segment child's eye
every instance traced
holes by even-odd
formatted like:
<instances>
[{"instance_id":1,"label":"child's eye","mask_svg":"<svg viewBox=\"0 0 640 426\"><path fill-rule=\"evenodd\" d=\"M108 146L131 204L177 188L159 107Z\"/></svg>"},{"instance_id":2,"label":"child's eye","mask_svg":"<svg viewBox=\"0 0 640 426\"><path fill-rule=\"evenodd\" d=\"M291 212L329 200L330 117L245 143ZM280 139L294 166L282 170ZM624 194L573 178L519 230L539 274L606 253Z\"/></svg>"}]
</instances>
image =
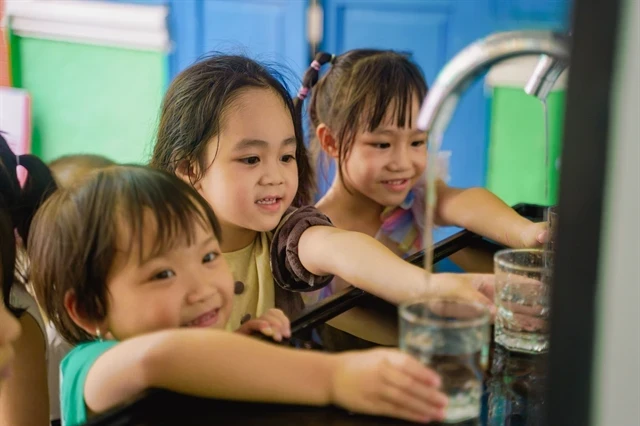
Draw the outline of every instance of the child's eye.
<instances>
[{"instance_id":1,"label":"child's eye","mask_svg":"<svg viewBox=\"0 0 640 426\"><path fill-rule=\"evenodd\" d=\"M170 278L174 276L175 276L175 272L167 269L159 272L152 277L152 280L162 280Z\"/></svg>"},{"instance_id":2,"label":"child's eye","mask_svg":"<svg viewBox=\"0 0 640 426\"><path fill-rule=\"evenodd\" d=\"M253 157L248 157L240 159L239 161L245 164L249 165L253 165L257 164L260 160L259 157L255 156L251 156Z\"/></svg>"},{"instance_id":3,"label":"child's eye","mask_svg":"<svg viewBox=\"0 0 640 426\"><path fill-rule=\"evenodd\" d=\"M419 141L414 141L410 144L414 147L419 147L425 145L426 142L423 140L417 140Z\"/></svg>"},{"instance_id":4,"label":"child's eye","mask_svg":"<svg viewBox=\"0 0 640 426\"><path fill-rule=\"evenodd\" d=\"M392 145L389 143L371 143L370 145L375 148L380 149L386 149L390 147Z\"/></svg>"},{"instance_id":5,"label":"child's eye","mask_svg":"<svg viewBox=\"0 0 640 426\"><path fill-rule=\"evenodd\" d=\"M213 252L209 252L203 257L202 262L205 263L209 263L214 261L217 257L217 253Z\"/></svg>"},{"instance_id":6,"label":"child's eye","mask_svg":"<svg viewBox=\"0 0 640 426\"><path fill-rule=\"evenodd\" d=\"M281 161L285 162L286 163L290 162L295 160L295 156L289 154L281 157Z\"/></svg>"}]
</instances>

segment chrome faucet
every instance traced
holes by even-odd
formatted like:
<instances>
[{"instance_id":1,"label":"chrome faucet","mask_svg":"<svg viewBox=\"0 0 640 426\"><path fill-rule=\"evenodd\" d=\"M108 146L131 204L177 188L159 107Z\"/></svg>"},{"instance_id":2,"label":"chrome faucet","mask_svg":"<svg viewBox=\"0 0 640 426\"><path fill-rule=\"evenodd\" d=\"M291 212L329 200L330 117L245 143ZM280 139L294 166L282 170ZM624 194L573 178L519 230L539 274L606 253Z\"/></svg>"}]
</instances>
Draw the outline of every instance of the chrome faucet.
<instances>
[{"instance_id":1,"label":"chrome faucet","mask_svg":"<svg viewBox=\"0 0 640 426\"><path fill-rule=\"evenodd\" d=\"M566 68L568 65L568 61L551 57L547 55L542 55L532 75L526 84L524 90L528 94L537 97L544 102L551 91L556 81Z\"/></svg>"},{"instance_id":2,"label":"chrome faucet","mask_svg":"<svg viewBox=\"0 0 640 426\"><path fill-rule=\"evenodd\" d=\"M546 55L536 69L527 86L527 92L544 99L562 72L569 62L569 53L570 35L546 31L513 31L493 34L470 45L457 54L441 71L425 98L418 117L418 127L429 134L427 176L427 220L424 237L425 257L425 266L430 269L432 260L432 235L434 210L436 199L435 186L437 163L437 153L441 142L439 138L444 134L462 93L476 80L485 74L490 67L497 63L511 58L528 55Z\"/></svg>"}]
</instances>

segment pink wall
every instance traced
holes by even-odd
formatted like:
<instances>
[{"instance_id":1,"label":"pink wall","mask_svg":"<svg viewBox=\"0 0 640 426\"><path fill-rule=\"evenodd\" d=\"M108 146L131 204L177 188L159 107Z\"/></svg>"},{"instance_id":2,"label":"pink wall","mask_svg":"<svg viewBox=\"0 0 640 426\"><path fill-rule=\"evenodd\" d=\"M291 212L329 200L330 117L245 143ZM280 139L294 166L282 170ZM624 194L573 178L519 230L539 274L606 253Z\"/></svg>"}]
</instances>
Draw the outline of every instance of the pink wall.
<instances>
[{"instance_id":1,"label":"pink wall","mask_svg":"<svg viewBox=\"0 0 640 426\"><path fill-rule=\"evenodd\" d=\"M7 44L5 28L0 27L0 86L9 86L9 67L7 49ZM4 12L5 4L5 0L0 0L0 20L1 22Z\"/></svg>"}]
</instances>

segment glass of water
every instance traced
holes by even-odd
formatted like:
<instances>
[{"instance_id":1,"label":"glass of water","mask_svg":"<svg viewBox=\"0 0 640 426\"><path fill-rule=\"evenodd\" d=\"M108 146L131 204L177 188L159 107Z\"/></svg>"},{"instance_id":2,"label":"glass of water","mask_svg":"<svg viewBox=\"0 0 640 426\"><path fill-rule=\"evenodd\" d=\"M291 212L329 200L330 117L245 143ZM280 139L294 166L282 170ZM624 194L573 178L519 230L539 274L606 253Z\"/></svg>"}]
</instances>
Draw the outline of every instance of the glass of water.
<instances>
[{"instance_id":1,"label":"glass of water","mask_svg":"<svg viewBox=\"0 0 640 426\"><path fill-rule=\"evenodd\" d=\"M444 423L455 423L480 417L484 372L487 368L489 344L489 312L486 306L479 303L454 299L430 299L405 303L399 307L400 348L437 372L442 378L442 390L449 398Z\"/></svg>"},{"instance_id":2,"label":"glass of water","mask_svg":"<svg viewBox=\"0 0 640 426\"><path fill-rule=\"evenodd\" d=\"M549 238L545 248L550 251L555 251L555 244L557 233L558 223L558 219L557 206L552 206L548 208L547 215L547 219L549 227Z\"/></svg>"},{"instance_id":3,"label":"glass of water","mask_svg":"<svg viewBox=\"0 0 640 426\"><path fill-rule=\"evenodd\" d=\"M495 303L497 307L497 313L495 323L495 342L510 350L518 352L533 353L539 353L548 351L549 341L548 329L550 284L553 267L553 252L540 249L508 249L499 251L494 255L494 264L496 277L495 292Z\"/></svg>"}]
</instances>

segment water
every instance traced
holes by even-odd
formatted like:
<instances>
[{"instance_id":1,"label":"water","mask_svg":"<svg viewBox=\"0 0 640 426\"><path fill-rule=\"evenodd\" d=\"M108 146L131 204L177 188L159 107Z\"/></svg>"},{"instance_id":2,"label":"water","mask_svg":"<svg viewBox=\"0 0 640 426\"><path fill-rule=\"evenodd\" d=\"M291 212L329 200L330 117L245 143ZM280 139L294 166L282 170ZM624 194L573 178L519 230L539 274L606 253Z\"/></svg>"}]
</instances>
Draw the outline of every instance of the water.
<instances>
[{"instance_id":1,"label":"water","mask_svg":"<svg viewBox=\"0 0 640 426\"><path fill-rule=\"evenodd\" d=\"M549 341L548 333L549 305L549 285L537 283L530 283L506 282L497 277L496 288L496 295L497 313L495 323L495 342L513 351L531 353L539 353L548 351ZM512 277L513 281L518 279Z\"/></svg>"},{"instance_id":2,"label":"water","mask_svg":"<svg viewBox=\"0 0 640 426\"><path fill-rule=\"evenodd\" d=\"M427 167L426 171L425 200L426 211L424 231L423 235L424 259L424 266L428 274L431 273L433 260L433 234L435 209L437 201L436 181L438 177L439 162L438 157L439 149L442 143L442 134L433 130L428 137Z\"/></svg>"},{"instance_id":3,"label":"water","mask_svg":"<svg viewBox=\"0 0 640 426\"><path fill-rule=\"evenodd\" d=\"M549 111L546 99L541 99L543 110L543 120L545 140L544 151L545 155L544 160L545 179L544 180L544 195L545 203L550 203L551 201L549 197L550 193L550 178L551 174L550 167L550 143L549 120ZM543 215L543 220L549 224L549 229L554 230L554 224L551 224L552 216L554 216L551 211L552 207L545 209ZM553 245L555 234L550 232L549 239L545 245L543 250L553 252L554 248ZM552 258L549 256L544 256L545 268L551 269L551 265L547 261Z\"/></svg>"},{"instance_id":4,"label":"water","mask_svg":"<svg viewBox=\"0 0 640 426\"><path fill-rule=\"evenodd\" d=\"M456 423L480 417L484 372L487 368L488 356L488 328L481 326L464 329L435 330L417 326L410 332L406 333L401 341L401 349L431 368L441 376L442 382L442 390L449 398L449 404L447 408L444 423Z\"/></svg>"},{"instance_id":5,"label":"water","mask_svg":"<svg viewBox=\"0 0 640 426\"><path fill-rule=\"evenodd\" d=\"M550 145L548 108L546 100L541 100L543 108L543 117L545 136L545 164L544 162L545 169L545 173L544 194L545 202L549 202L550 182Z\"/></svg>"}]
</instances>

